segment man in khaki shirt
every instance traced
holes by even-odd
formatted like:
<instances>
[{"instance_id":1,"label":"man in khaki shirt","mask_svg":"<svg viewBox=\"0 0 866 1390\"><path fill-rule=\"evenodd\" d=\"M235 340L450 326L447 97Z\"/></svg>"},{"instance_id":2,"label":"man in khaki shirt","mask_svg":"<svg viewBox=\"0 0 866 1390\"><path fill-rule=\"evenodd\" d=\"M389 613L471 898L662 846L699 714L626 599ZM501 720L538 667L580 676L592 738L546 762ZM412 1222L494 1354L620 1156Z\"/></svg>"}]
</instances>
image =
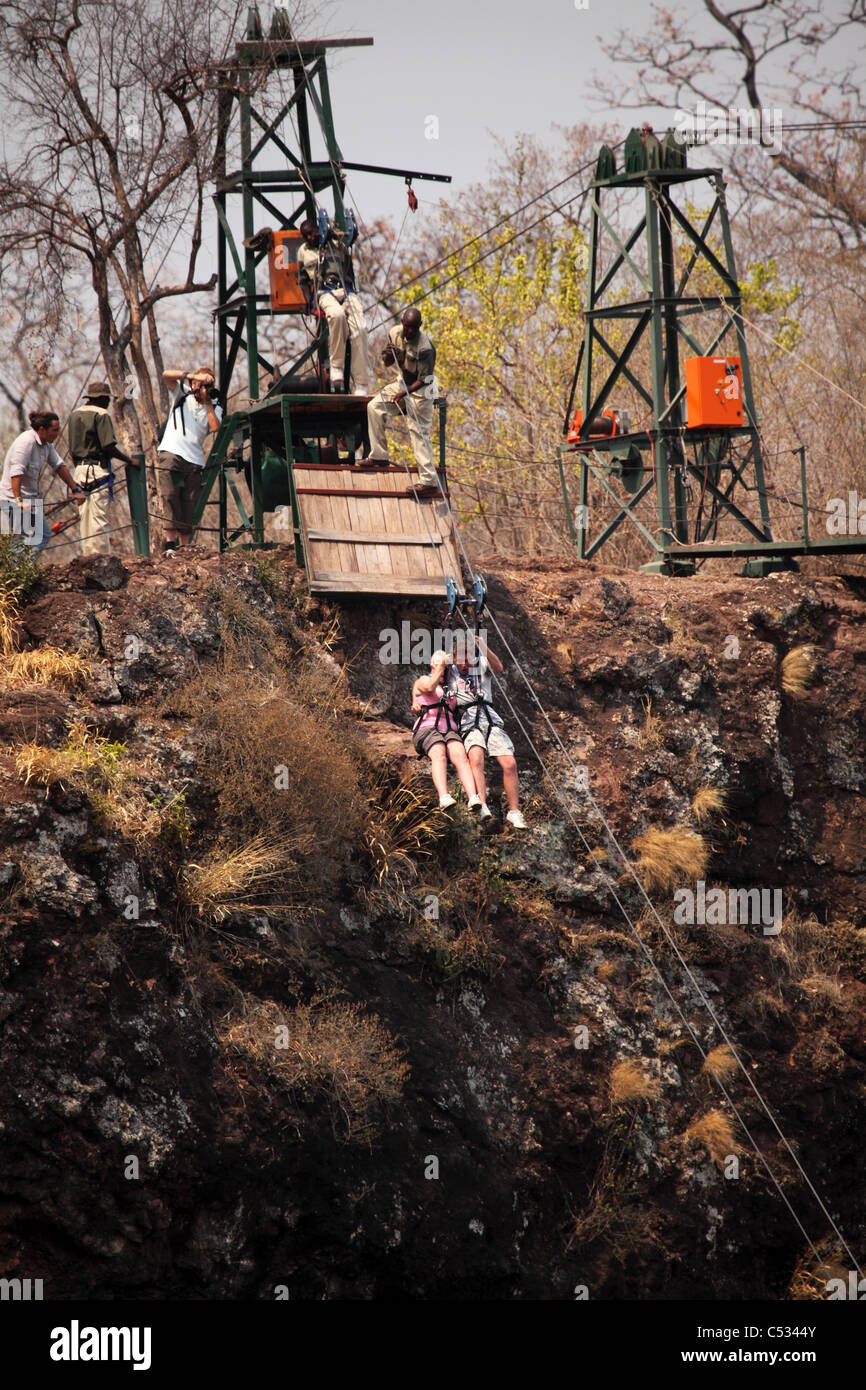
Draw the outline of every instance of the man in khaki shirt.
<instances>
[{"instance_id":1,"label":"man in khaki shirt","mask_svg":"<svg viewBox=\"0 0 866 1390\"><path fill-rule=\"evenodd\" d=\"M434 372L436 353L433 343L421 329L422 319L420 311L413 307L404 312L400 324L389 330L389 342L382 355L385 365L395 364L399 369L399 379L385 387L368 403L367 411L371 455L360 462L365 465L389 461L386 434L386 420L405 415L419 474L419 485L416 491L419 497L440 496L440 488L433 460L432 431L433 402L440 392Z\"/></svg>"},{"instance_id":2,"label":"man in khaki shirt","mask_svg":"<svg viewBox=\"0 0 866 1390\"><path fill-rule=\"evenodd\" d=\"M102 380L89 383L85 395L85 404L72 411L67 427L69 449L74 465L72 472L75 483L84 488L92 487L79 511L79 532L83 554L110 553L109 511L113 489L113 477L109 462L115 458L131 466L140 466L132 458L118 448L114 428L108 409L111 398L110 386Z\"/></svg>"}]
</instances>

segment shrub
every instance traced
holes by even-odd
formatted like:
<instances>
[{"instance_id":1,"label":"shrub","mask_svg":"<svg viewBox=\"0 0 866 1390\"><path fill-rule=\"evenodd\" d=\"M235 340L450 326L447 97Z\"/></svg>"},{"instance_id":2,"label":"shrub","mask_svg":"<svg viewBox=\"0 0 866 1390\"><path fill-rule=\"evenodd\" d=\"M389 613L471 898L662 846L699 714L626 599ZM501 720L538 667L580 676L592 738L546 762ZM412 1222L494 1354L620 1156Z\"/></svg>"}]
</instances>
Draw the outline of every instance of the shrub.
<instances>
[{"instance_id":1,"label":"shrub","mask_svg":"<svg viewBox=\"0 0 866 1390\"><path fill-rule=\"evenodd\" d=\"M221 1034L221 1042L235 1053L249 1057L283 1089L310 1100L322 1095L328 1102L336 1129L349 1139L372 1139L377 1106L398 1102L410 1071L404 1055L380 1020L352 1002L315 1000L281 1011L273 1002L260 1003L230 1024Z\"/></svg>"},{"instance_id":2,"label":"shrub","mask_svg":"<svg viewBox=\"0 0 866 1390\"><path fill-rule=\"evenodd\" d=\"M286 894L286 890L298 875L298 860L292 857L293 852L310 848L306 841L299 839L292 842L260 834L238 849L214 848L201 863L188 865L181 877L181 897L201 920L220 923L233 913L258 911L275 912L291 910L292 901L274 902L257 902L250 899L251 894Z\"/></svg>"},{"instance_id":3,"label":"shrub","mask_svg":"<svg viewBox=\"0 0 866 1390\"><path fill-rule=\"evenodd\" d=\"M726 808L726 798L724 792L719 789L709 785L704 785L697 790L692 802L692 813L699 827L714 817L722 819Z\"/></svg>"}]
</instances>

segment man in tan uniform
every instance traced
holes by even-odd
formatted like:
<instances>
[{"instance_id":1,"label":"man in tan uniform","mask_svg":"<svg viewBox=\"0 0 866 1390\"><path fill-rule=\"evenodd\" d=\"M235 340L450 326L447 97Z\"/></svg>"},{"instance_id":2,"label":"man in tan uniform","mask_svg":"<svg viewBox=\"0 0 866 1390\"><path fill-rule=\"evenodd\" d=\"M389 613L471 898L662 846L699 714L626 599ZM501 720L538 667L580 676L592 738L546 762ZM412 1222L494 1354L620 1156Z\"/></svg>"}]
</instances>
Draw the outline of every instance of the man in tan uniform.
<instances>
[{"instance_id":1,"label":"man in tan uniform","mask_svg":"<svg viewBox=\"0 0 866 1390\"><path fill-rule=\"evenodd\" d=\"M76 408L70 415L67 427L69 450L74 463L72 472L75 483L84 488L92 487L80 509L79 532L83 554L110 553L109 511L113 490L113 476L109 463L114 457L130 466L140 466L118 447L114 429L108 408L111 399L110 388L105 381L90 382L85 394L85 404Z\"/></svg>"},{"instance_id":2,"label":"man in tan uniform","mask_svg":"<svg viewBox=\"0 0 866 1390\"><path fill-rule=\"evenodd\" d=\"M345 391L344 370L346 342L351 339L351 371L356 395L369 395L373 384L364 311L356 291L354 273L350 252L340 239L337 231L330 235L322 248L316 222L307 219L298 228L305 239L298 252L298 281L300 289L306 294L311 308L318 307L324 314L328 323L329 341L330 380L332 391L341 392Z\"/></svg>"},{"instance_id":3,"label":"man in tan uniform","mask_svg":"<svg viewBox=\"0 0 866 1390\"><path fill-rule=\"evenodd\" d=\"M419 475L419 485L416 491L418 497L440 496L440 489L433 460L432 435L433 401L440 392L434 373L436 350L428 336L421 331L422 315L414 306L403 313L401 323L389 330L389 343L383 354L383 363L398 365L400 378L381 390L369 403L367 408L368 428L371 452L361 465L388 462L386 420L403 415L406 419Z\"/></svg>"}]
</instances>

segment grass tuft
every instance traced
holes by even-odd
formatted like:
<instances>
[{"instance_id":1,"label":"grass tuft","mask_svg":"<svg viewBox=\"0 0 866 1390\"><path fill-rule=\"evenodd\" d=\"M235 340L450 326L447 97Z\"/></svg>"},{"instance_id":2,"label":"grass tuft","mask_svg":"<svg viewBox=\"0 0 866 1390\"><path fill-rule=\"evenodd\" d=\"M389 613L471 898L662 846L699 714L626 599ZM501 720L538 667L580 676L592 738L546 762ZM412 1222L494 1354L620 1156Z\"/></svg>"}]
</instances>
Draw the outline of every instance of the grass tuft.
<instances>
[{"instance_id":1,"label":"grass tuft","mask_svg":"<svg viewBox=\"0 0 866 1390\"><path fill-rule=\"evenodd\" d=\"M816 682L819 668L818 652L812 644L805 644L793 649L784 658L781 664L781 684L785 692L796 697L801 697Z\"/></svg>"},{"instance_id":2,"label":"grass tuft","mask_svg":"<svg viewBox=\"0 0 866 1390\"><path fill-rule=\"evenodd\" d=\"M309 850L309 837L297 837L292 841L260 834L238 849L214 848L200 864L191 864L184 870L181 880L182 901L202 920L213 923L221 922L234 913L260 911L273 913L291 910L295 905L292 900L285 902L257 902L251 895L285 893L286 886L298 879L298 859L292 856Z\"/></svg>"},{"instance_id":3,"label":"grass tuft","mask_svg":"<svg viewBox=\"0 0 866 1390\"><path fill-rule=\"evenodd\" d=\"M616 1064L612 1069L610 1079L611 1100L614 1106L628 1106L655 1099L660 1092L661 1084L657 1077L648 1076L637 1059L628 1059Z\"/></svg>"},{"instance_id":4,"label":"grass tuft","mask_svg":"<svg viewBox=\"0 0 866 1390\"><path fill-rule=\"evenodd\" d=\"M711 1078L714 1074L721 1082L726 1083L734 1077L739 1070L739 1065L733 1053L727 1044L721 1044L710 1051L702 1067L702 1072Z\"/></svg>"},{"instance_id":5,"label":"grass tuft","mask_svg":"<svg viewBox=\"0 0 866 1390\"><path fill-rule=\"evenodd\" d=\"M0 674L0 689L9 689L28 684L37 684L72 689L82 684L90 673L90 665L77 654L65 652L52 647L43 647L31 651L7 653L8 658ZM0 630L0 646L3 640Z\"/></svg>"},{"instance_id":6,"label":"grass tuft","mask_svg":"<svg viewBox=\"0 0 866 1390\"><path fill-rule=\"evenodd\" d=\"M692 802L692 813L698 825L702 826L707 822L715 818L723 820L727 806L725 793L719 789L709 785L702 785L696 792Z\"/></svg>"},{"instance_id":7,"label":"grass tuft","mask_svg":"<svg viewBox=\"0 0 866 1390\"><path fill-rule=\"evenodd\" d=\"M740 1152L732 1122L724 1111L716 1109L707 1113L696 1120L687 1128L685 1135L687 1143L693 1146L701 1145L706 1148L712 1159L719 1167L723 1167L728 1156Z\"/></svg>"},{"instance_id":8,"label":"grass tuft","mask_svg":"<svg viewBox=\"0 0 866 1390\"><path fill-rule=\"evenodd\" d=\"M709 858L709 851L704 837L689 828L679 826L667 829L652 827L634 841L634 848L638 853L637 872L646 890L671 891L676 886L705 877Z\"/></svg>"}]
</instances>

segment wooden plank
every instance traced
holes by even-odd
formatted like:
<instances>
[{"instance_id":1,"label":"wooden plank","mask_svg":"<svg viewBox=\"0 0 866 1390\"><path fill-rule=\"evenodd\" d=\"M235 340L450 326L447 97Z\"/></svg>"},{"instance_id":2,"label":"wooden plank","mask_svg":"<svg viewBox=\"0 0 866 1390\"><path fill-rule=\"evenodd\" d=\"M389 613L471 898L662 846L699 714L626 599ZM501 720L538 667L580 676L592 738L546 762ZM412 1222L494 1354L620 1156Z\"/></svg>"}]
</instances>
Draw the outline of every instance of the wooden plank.
<instances>
[{"instance_id":1,"label":"wooden plank","mask_svg":"<svg viewBox=\"0 0 866 1390\"><path fill-rule=\"evenodd\" d=\"M338 485L331 499L331 510L336 529L345 536L351 529L351 520L345 495L346 489L351 490L351 479L342 476L337 479ZM336 544L339 555L339 568L348 575L355 575L368 568L366 561L362 561L362 552L358 552L351 541L337 539L332 543Z\"/></svg>"},{"instance_id":2,"label":"wooden plank","mask_svg":"<svg viewBox=\"0 0 866 1390\"><path fill-rule=\"evenodd\" d=\"M416 576L410 577L387 574L374 574L347 576L339 572L320 571L310 582L310 592L335 592L414 594L420 596L443 597L447 591L444 580Z\"/></svg>"},{"instance_id":3,"label":"wooden plank","mask_svg":"<svg viewBox=\"0 0 866 1390\"><path fill-rule=\"evenodd\" d=\"M380 532L362 533L352 528L346 532L312 531L308 532L310 541L330 541L334 542L345 541L355 545L362 544L384 544L419 545L427 546L444 544L444 538L437 530L429 536L425 533L414 533L394 534L384 531ZM347 494L347 502L351 495Z\"/></svg>"},{"instance_id":4,"label":"wooden plank","mask_svg":"<svg viewBox=\"0 0 866 1390\"><path fill-rule=\"evenodd\" d=\"M304 505L310 507L308 529L335 529L335 524L330 495L305 498ZM344 561L336 544L310 544L311 569L317 573L321 570L331 571L344 569Z\"/></svg>"},{"instance_id":5,"label":"wooden plank","mask_svg":"<svg viewBox=\"0 0 866 1390\"><path fill-rule=\"evenodd\" d=\"M386 531L384 508L382 493L377 492L376 496L360 501L358 505L364 531ZM378 544L375 549L369 552L369 562L367 567L369 572L388 575L393 575L394 571L392 552L387 544ZM358 487L358 479L352 479L352 490L356 497L364 490Z\"/></svg>"}]
</instances>

